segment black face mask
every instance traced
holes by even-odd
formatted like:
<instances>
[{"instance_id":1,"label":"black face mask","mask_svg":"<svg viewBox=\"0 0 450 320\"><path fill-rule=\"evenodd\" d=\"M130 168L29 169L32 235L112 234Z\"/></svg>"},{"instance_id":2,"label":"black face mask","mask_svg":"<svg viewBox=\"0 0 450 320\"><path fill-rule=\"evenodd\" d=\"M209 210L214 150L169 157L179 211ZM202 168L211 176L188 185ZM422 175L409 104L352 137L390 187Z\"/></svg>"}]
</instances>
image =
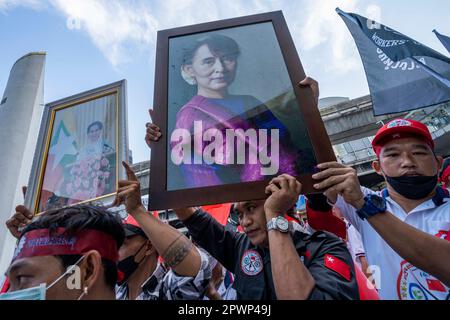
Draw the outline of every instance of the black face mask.
<instances>
[{"instance_id":1,"label":"black face mask","mask_svg":"<svg viewBox=\"0 0 450 320\"><path fill-rule=\"evenodd\" d=\"M136 256L146 244L145 242L136 252L135 254L128 257L124 259L119 261L117 266L119 271L123 273L123 278L118 281L119 285L122 284L127 281L130 276L134 273L139 266L141 262L145 259L145 255L139 262L134 261Z\"/></svg>"},{"instance_id":2,"label":"black face mask","mask_svg":"<svg viewBox=\"0 0 450 320\"><path fill-rule=\"evenodd\" d=\"M437 185L438 179L438 175L432 176L410 176L390 177L386 176L386 180L395 191L406 198L413 200L416 200L424 198L430 194Z\"/></svg>"}]
</instances>

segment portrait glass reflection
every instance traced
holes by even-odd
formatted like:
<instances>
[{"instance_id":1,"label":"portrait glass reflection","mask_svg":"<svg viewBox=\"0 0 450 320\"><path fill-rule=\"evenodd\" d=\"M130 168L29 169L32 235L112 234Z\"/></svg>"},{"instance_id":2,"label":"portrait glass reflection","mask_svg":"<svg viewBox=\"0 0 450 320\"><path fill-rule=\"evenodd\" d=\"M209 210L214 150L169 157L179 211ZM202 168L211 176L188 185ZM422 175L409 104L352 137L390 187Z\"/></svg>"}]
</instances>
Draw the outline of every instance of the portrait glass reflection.
<instances>
[{"instance_id":1,"label":"portrait glass reflection","mask_svg":"<svg viewBox=\"0 0 450 320\"><path fill-rule=\"evenodd\" d=\"M304 173L311 173L316 163L313 148L296 99L292 85L272 23L266 22L183 36L174 37L169 40L167 163L167 191L270 179L282 173L298 176Z\"/></svg>"},{"instance_id":2,"label":"portrait glass reflection","mask_svg":"<svg viewBox=\"0 0 450 320\"><path fill-rule=\"evenodd\" d=\"M98 198L115 192L117 179L116 174L117 158L116 116L117 94L111 94L68 107L55 109L47 155L44 174L38 207L38 212L46 211L51 209Z\"/></svg>"}]
</instances>

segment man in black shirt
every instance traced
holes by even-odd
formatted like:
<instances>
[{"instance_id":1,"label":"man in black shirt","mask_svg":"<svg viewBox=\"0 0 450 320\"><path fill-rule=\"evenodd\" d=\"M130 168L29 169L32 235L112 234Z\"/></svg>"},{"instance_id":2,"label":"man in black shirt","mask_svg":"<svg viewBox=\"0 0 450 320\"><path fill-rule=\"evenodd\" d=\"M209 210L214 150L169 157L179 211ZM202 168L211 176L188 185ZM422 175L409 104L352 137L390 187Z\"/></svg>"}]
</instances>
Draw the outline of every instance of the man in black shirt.
<instances>
[{"instance_id":1,"label":"man in black shirt","mask_svg":"<svg viewBox=\"0 0 450 320\"><path fill-rule=\"evenodd\" d=\"M233 285L237 292L237 299L359 299L359 296L352 259L344 243L337 237L329 233L320 231L310 235L297 224L289 224L283 216L296 202L301 191L301 185L294 177L284 174L272 180L266 188L266 193L271 195L265 200L238 202L235 207L239 214L239 222L245 233L234 232L225 228L209 215L198 208L177 209L176 213L186 226L195 241L212 255L227 269L235 273L235 280Z\"/></svg>"}]
</instances>

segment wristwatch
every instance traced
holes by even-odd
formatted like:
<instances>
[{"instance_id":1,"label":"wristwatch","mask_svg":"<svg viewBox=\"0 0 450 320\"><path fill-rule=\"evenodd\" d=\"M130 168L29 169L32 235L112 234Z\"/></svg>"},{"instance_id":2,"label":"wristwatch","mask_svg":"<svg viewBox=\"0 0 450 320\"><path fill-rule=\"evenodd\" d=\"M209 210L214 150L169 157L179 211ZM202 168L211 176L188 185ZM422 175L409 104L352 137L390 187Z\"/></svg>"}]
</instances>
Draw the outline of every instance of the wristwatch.
<instances>
[{"instance_id":1,"label":"wristwatch","mask_svg":"<svg viewBox=\"0 0 450 320\"><path fill-rule=\"evenodd\" d=\"M383 198L379 196L374 194L371 194L364 197L365 202L363 207L356 211L359 217L363 220L367 218L371 217L379 213L382 213L386 211L386 200Z\"/></svg>"},{"instance_id":2,"label":"wristwatch","mask_svg":"<svg viewBox=\"0 0 450 320\"><path fill-rule=\"evenodd\" d=\"M283 233L287 233L289 230L289 224L288 220L281 216L279 216L272 218L267 224L267 231L273 230L271 229L277 230Z\"/></svg>"}]
</instances>

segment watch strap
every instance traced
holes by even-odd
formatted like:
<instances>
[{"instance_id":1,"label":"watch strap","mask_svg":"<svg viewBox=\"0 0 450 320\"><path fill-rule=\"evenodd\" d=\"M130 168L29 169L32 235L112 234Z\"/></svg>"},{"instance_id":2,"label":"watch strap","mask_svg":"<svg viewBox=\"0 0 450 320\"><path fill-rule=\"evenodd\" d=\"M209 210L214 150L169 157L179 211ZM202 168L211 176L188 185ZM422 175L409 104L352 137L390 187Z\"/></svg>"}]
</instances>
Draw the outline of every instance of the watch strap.
<instances>
[{"instance_id":1,"label":"watch strap","mask_svg":"<svg viewBox=\"0 0 450 320\"><path fill-rule=\"evenodd\" d=\"M375 215L386 211L386 200L378 195L372 194L364 197L364 202L365 200L363 207L358 210L356 210L356 212L361 219L364 220ZM373 200L372 198L376 198L377 200L381 202L381 206L376 205Z\"/></svg>"}]
</instances>

